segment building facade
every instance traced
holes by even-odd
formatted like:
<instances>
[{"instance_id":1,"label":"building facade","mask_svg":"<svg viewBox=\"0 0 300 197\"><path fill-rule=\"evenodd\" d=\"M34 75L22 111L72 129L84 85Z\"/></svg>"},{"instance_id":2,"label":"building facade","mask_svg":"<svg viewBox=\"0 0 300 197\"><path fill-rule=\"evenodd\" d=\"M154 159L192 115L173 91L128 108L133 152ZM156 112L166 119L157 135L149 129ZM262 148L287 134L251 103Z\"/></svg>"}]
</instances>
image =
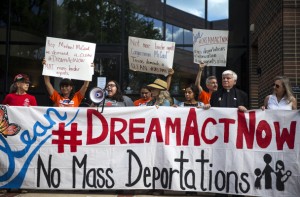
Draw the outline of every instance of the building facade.
<instances>
[{"instance_id":1,"label":"building facade","mask_svg":"<svg viewBox=\"0 0 300 197\"><path fill-rule=\"evenodd\" d=\"M133 99L139 96L138 92L142 85L148 84L158 77L165 77L129 70L128 62L128 36L169 41L176 43L173 67L175 71L172 81L171 94L179 100L184 97L182 89L189 83L194 83L199 65L193 64L192 39L192 28L202 29L229 30L229 40L227 62L227 67L209 67L205 70L202 80L203 87L206 76L213 74L217 76L221 85L221 73L226 69L231 69L238 73L239 78L237 85L248 93L251 82L249 72L249 23L249 0L225 0L221 10L217 9L209 0L183 2L175 0L91 0L87 1L81 0L26 0L22 1L16 0L3 0L1 4L0 27L0 101L9 92L9 88L15 75L19 73L27 73L31 79L30 93L36 96L39 106L51 106L43 81L41 60L44 56L46 36L96 43L95 66L95 72L93 80L90 85L90 89L97 85L97 77L105 77L116 80L122 85L123 91L129 87L133 90L129 96ZM60 78L51 78L52 82L57 90ZM77 87L81 87L82 81L74 81ZM218 18L214 17L219 13L228 13Z\"/></svg>"},{"instance_id":2,"label":"building facade","mask_svg":"<svg viewBox=\"0 0 300 197\"><path fill-rule=\"evenodd\" d=\"M300 91L300 83L299 79L300 71L300 8L300 0L277 0L273 1L263 0L250 0L250 16L249 20L250 28L249 40L250 46L249 55L250 53L249 66L250 76L249 90L251 106L254 108L261 106L266 95L271 94L275 76L287 76L290 80L295 96L298 102L298 107L300 103L299 95Z\"/></svg>"}]
</instances>

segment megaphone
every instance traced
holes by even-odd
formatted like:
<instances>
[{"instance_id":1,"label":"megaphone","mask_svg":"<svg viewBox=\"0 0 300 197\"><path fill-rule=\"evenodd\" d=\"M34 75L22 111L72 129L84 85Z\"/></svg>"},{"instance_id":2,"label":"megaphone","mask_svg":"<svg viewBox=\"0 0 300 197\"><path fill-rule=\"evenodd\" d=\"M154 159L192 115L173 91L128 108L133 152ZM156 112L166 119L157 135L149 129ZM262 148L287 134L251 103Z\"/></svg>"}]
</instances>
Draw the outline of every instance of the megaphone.
<instances>
[{"instance_id":1,"label":"megaphone","mask_svg":"<svg viewBox=\"0 0 300 197\"><path fill-rule=\"evenodd\" d=\"M101 102L102 102L102 109L101 114L103 111L105 100L105 98L107 94L107 91L102 89L98 87L94 87L96 88L91 89L89 96L92 102L99 105L97 105L97 109L98 111L98 107Z\"/></svg>"}]
</instances>

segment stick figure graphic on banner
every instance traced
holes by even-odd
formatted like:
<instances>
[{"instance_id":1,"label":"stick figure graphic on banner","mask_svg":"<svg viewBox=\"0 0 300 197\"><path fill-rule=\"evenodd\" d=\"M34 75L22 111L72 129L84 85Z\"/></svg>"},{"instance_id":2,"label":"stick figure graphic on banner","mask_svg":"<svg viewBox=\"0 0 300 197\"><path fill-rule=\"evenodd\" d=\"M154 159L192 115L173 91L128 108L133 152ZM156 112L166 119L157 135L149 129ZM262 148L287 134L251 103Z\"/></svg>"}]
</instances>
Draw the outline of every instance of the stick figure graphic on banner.
<instances>
[{"instance_id":1,"label":"stick figure graphic on banner","mask_svg":"<svg viewBox=\"0 0 300 197\"><path fill-rule=\"evenodd\" d=\"M271 173L275 171L274 170L270 165L270 164L272 160L272 159L271 155L267 154L265 154L264 157L264 161L266 164L266 165L263 171L262 170L262 174L261 176L265 175L265 189L272 189L272 178Z\"/></svg>"},{"instance_id":2,"label":"stick figure graphic on banner","mask_svg":"<svg viewBox=\"0 0 300 197\"><path fill-rule=\"evenodd\" d=\"M261 170L258 168L256 168L254 172L254 173L257 177L255 180L255 181L254 185L256 189L261 189L261 178L262 178L261 174Z\"/></svg>"},{"instance_id":3,"label":"stick figure graphic on banner","mask_svg":"<svg viewBox=\"0 0 300 197\"><path fill-rule=\"evenodd\" d=\"M257 176L254 183L256 189L261 189L261 179L264 175L265 181L265 189L272 189L272 178L271 173L273 172L276 176L276 189L279 191L283 191L285 190L284 183L287 182L287 181L292 174L293 173L289 170L288 169L285 173L285 166L283 161L282 160L278 160L276 163L275 168L276 172L270 165L272 158L270 154L265 154L263 158L266 165L262 172L261 173L261 169L257 168L255 169L254 174Z\"/></svg>"},{"instance_id":4,"label":"stick figure graphic on banner","mask_svg":"<svg viewBox=\"0 0 300 197\"><path fill-rule=\"evenodd\" d=\"M284 167L284 162L282 160L278 160L276 163L276 173L275 171L276 177L276 189L279 191L284 191L284 183L288 180L292 173L290 170L289 170L284 173L285 165Z\"/></svg>"}]
</instances>

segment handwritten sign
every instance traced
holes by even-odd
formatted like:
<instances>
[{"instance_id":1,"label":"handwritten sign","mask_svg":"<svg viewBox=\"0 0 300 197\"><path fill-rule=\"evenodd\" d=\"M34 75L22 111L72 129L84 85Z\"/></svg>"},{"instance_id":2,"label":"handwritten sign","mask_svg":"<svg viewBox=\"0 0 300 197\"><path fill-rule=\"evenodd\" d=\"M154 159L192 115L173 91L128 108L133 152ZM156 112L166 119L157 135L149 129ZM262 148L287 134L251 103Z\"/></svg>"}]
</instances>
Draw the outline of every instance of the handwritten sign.
<instances>
[{"instance_id":1,"label":"handwritten sign","mask_svg":"<svg viewBox=\"0 0 300 197\"><path fill-rule=\"evenodd\" d=\"M94 73L94 69L91 65L94 61L94 59L96 44L92 43L70 40L48 37L47 36L45 50L45 55L46 63L43 69L43 75L65 78L75 79L82 80L91 81Z\"/></svg>"},{"instance_id":2,"label":"handwritten sign","mask_svg":"<svg viewBox=\"0 0 300 197\"><path fill-rule=\"evenodd\" d=\"M167 76L169 68L173 68L173 62L175 46L174 42L161 41L155 40L138 38L134 37L129 37L128 42L128 48L129 68L134 71L147 72L145 73L161 74Z\"/></svg>"},{"instance_id":3,"label":"handwritten sign","mask_svg":"<svg viewBox=\"0 0 300 197\"><path fill-rule=\"evenodd\" d=\"M99 189L110 190L153 190L158 189L165 190L219 193L252 196L265 196L298 197L300 192L299 182L300 174L299 162L300 148L300 114L298 110L253 110L246 112L239 112L234 108L212 108L208 110L184 107L180 108L166 107L133 107L105 108L103 114L94 108L17 107L0 105L0 123L5 126L0 128L0 188L18 188L60 190L95 190Z\"/></svg>"},{"instance_id":4,"label":"handwritten sign","mask_svg":"<svg viewBox=\"0 0 300 197\"><path fill-rule=\"evenodd\" d=\"M194 63L200 63L201 61L205 63L209 66L213 66L226 67L227 58L228 38L228 31L214 30L193 29L193 47Z\"/></svg>"}]
</instances>

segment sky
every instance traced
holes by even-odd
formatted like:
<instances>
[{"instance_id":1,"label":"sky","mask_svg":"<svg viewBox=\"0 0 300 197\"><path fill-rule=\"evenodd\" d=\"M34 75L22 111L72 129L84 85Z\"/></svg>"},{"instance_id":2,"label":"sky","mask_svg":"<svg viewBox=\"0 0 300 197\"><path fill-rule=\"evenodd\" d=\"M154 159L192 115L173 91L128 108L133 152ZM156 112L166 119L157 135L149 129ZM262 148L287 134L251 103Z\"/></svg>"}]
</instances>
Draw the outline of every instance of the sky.
<instances>
[{"instance_id":1,"label":"sky","mask_svg":"<svg viewBox=\"0 0 300 197\"><path fill-rule=\"evenodd\" d=\"M168 5L172 6L176 8L203 18L204 18L205 14L205 10L204 6L205 0L166 0ZM228 1L230 0L207 0L208 4L208 21L211 21L223 19L228 19Z\"/></svg>"}]
</instances>

